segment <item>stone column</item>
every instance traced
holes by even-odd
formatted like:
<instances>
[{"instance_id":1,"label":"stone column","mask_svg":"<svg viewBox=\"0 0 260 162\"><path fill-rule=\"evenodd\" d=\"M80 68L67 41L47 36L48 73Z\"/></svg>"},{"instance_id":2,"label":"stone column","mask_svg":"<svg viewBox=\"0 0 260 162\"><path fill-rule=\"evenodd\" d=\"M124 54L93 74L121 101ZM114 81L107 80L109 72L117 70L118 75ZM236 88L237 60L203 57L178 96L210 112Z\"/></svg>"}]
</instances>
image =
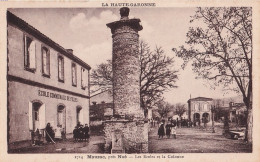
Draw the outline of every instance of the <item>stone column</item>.
<instances>
[{"instance_id":1,"label":"stone column","mask_svg":"<svg viewBox=\"0 0 260 162\"><path fill-rule=\"evenodd\" d=\"M111 29L113 41L113 53L112 57L113 73L113 90L114 112L114 116L121 118L129 117L137 119L144 118L144 113L140 106L140 74L139 51L139 38L138 31L143 29L139 23L140 19L128 19L129 12L129 8L124 7L120 9L121 20L106 24Z\"/></svg>"},{"instance_id":2,"label":"stone column","mask_svg":"<svg viewBox=\"0 0 260 162\"><path fill-rule=\"evenodd\" d=\"M128 19L129 9L125 7L120 9L121 19L117 21L107 24L107 26L111 29L113 41L113 53L112 57L113 73L113 93L114 111L112 119L104 121L104 126L105 152L112 153L148 153L148 123L144 119L144 112L140 106L140 73L139 50L139 38L138 31L142 30L142 26L140 24L140 19Z\"/></svg>"}]
</instances>

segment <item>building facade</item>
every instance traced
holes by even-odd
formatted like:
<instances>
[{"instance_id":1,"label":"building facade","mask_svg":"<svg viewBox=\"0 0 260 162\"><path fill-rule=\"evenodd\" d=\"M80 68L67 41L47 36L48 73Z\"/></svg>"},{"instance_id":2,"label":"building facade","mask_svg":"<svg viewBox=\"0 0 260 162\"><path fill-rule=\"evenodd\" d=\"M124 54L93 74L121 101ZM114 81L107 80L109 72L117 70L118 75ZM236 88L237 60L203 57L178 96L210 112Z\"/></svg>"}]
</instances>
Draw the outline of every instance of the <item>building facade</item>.
<instances>
[{"instance_id":1,"label":"building facade","mask_svg":"<svg viewBox=\"0 0 260 162\"><path fill-rule=\"evenodd\" d=\"M212 118L211 120L212 115L211 111L211 107L213 99L211 98L202 97L198 97L196 98L192 98L188 100L188 119L195 123L203 123L203 120L206 119L207 123L211 122Z\"/></svg>"},{"instance_id":2,"label":"building facade","mask_svg":"<svg viewBox=\"0 0 260 162\"><path fill-rule=\"evenodd\" d=\"M229 120L232 122L236 122L241 125L245 125L246 123L246 115L247 111L246 107L244 103L236 103L230 102L229 105Z\"/></svg>"},{"instance_id":3,"label":"building facade","mask_svg":"<svg viewBox=\"0 0 260 162\"><path fill-rule=\"evenodd\" d=\"M103 121L109 119L113 116L113 97L112 90L105 90L107 91L103 91L92 96L91 95L90 102L90 117L92 123L92 121L95 122L96 120L100 120Z\"/></svg>"},{"instance_id":4,"label":"building facade","mask_svg":"<svg viewBox=\"0 0 260 162\"><path fill-rule=\"evenodd\" d=\"M58 44L24 21L8 11L7 16L7 80L8 88L7 92L8 126L8 140L9 146L18 142L25 141L30 141L31 137L31 132L36 130L37 128L44 133L44 129L49 122L53 128L62 127L65 134L70 134L77 123L79 122L83 124L89 123L89 74L90 66L74 55L72 49L65 49Z\"/></svg>"},{"instance_id":5,"label":"building facade","mask_svg":"<svg viewBox=\"0 0 260 162\"><path fill-rule=\"evenodd\" d=\"M91 96L91 100L90 98L91 104L93 104L94 106L94 104L109 103L113 103L113 96L112 92L113 94L112 90L106 90L101 92L100 92Z\"/></svg>"}]
</instances>

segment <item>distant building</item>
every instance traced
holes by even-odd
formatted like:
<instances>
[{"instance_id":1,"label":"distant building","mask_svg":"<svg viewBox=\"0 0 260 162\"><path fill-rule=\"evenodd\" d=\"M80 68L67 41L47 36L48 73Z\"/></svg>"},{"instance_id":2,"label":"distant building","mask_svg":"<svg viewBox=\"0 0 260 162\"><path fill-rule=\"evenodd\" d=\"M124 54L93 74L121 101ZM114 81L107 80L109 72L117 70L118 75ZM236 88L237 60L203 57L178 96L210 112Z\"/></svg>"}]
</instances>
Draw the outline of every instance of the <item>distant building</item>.
<instances>
[{"instance_id":1,"label":"distant building","mask_svg":"<svg viewBox=\"0 0 260 162\"><path fill-rule=\"evenodd\" d=\"M112 90L105 90L107 91L103 91L99 93L92 95L90 101L92 106L94 103L99 104L103 102L108 103L112 103L113 101L113 94Z\"/></svg>"},{"instance_id":2,"label":"distant building","mask_svg":"<svg viewBox=\"0 0 260 162\"><path fill-rule=\"evenodd\" d=\"M32 132L38 129L45 135L44 129L47 123L50 123L53 128L61 127L65 134L71 134L75 126L80 121L82 124L89 123L89 74L90 66L74 55L72 50L65 49L59 45L23 20L8 11L7 14L7 82L7 97L8 123L8 143L10 147L15 146L21 143L26 144L30 144L31 136Z\"/></svg>"},{"instance_id":3,"label":"distant building","mask_svg":"<svg viewBox=\"0 0 260 162\"><path fill-rule=\"evenodd\" d=\"M211 116L212 118L211 111L211 107L213 99L211 98L202 97L198 97L196 98L192 98L188 100L188 119L192 121L193 122L202 122L202 118L207 119L208 122L211 122Z\"/></svg>"},{"instance_id":4,"label":"distant building","mask_svg":"<svg viewBox=\"0 0 260 162\"><path fill-rule=\"evenodd\" d=\"M245 104L243 103L236 103L230 102L229 107L229 120L233 122L240 120L237 118L245 117L246 109L247 111Z\"/></svg>"},{"instance_id":5,"label":"distant building","mask_svg":"<svg viewBox=\"0 0 260 162\"><path fill-rule=\"evenodd\" d=\"M90 118L95 120L99 119L97 120L109 119L113 114L113 94L112 90L106 90L99 93L92 95L90 99ZM147 119L152 119L152 113L153 115L152 109L148 109L147 112Z\"/></svg>"},{"instance_id":6,"label":"distant building","mask_svg":"<svg viewBox=\"0 0 260 162\"><path fill-rule=\"evenodd\" d=\"M91 95L90 102L91 102L90 107L90 117L91 121L100 120L110 119L112 117L113 113L113 99L112 90L107 90L96 94L92 96Z\"/></svg>"}]
</instances>

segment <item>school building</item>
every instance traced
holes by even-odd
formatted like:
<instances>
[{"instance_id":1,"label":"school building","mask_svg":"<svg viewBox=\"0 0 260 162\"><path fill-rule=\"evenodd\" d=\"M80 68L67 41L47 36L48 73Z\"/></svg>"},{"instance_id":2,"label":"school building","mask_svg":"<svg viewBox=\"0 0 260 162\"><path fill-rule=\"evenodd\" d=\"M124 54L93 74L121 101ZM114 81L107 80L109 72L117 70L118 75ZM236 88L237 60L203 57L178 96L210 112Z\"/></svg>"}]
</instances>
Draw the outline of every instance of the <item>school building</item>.
<instances>
[{"instance_id":1,"label":"school building","mask_svg":"<svg viewBox=\"0 0 260 162\"><path fill-rule=\"evenodd\" d=\"M58 44L24 21L7 10L7 83L8 88L7 92L8 126L8 142L9 148L22 143L30 142L31 138L31 131L35 131L38 127L43 133L47 123L50 123L53 128L62 127L66 135L71 134L78 121L82 124L89 124L89 107L90 103L89 78L89 71L91 67L73 54L73 50L69 49L65 49Z\"/></svg>"}]
</instances>

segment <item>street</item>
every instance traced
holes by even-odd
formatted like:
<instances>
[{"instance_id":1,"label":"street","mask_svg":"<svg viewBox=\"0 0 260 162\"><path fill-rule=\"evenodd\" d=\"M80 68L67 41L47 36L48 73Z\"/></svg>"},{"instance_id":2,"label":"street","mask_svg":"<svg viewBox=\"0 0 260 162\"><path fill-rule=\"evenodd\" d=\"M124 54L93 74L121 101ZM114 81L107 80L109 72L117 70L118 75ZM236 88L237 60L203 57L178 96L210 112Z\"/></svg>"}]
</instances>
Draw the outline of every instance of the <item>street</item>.
<instances>
[{"instance_id":1,"label":"street","mask_svg":"<svg viewBox=\"0 0 260 162\"><path fill-rule=\"evenodd\" d=\"M234 140L226 138L222 135L222 129L220 126L215 128L216 132L217 133L213 133L209 126L207 130L196 128L177 128L177 139L173 139L172 136L169 140L165 135L163 139L158 139L157 132L157 127L151 128L149 135L149 152L152 153L225 153L252 152L252 147L244 142L243 140Z\"/></svg>"},{"instance_id":2,"label":"street","mask_svg":"<svg viewBox=\"0 0 260 162\"><path fill-rule=\"evenodd\" d=\"M208 130L192 127L194 128L177 128L177 140L172 137L168 139L165 135L163 139L158 139L157 130L158 132L158 126L150 128L149 137L149 153L239 153L243 152L247 153L252 152L252 146L245 143L242 139L236 140L231 139L227 138L222 135L222 124L215 127L216 133L212 133L212 129L208 126ZM54 144L45 144L41 146L32 146L20 149L10 150L9 153L104 153L104 140L103 136L92 135L89 142L74 142L72 138L63 141L59 141Z\"/></svg>"},{"instance_id":3,"label":"street","mask_svg":"<svg viewBox=\"0 0 260 162\"><path fill-rule=\"evenodd\" d=\"M103 146L103 136L92 136L89 142L73 142L75 141L71 138L67 139L63 141L57 141L56 144L51 143L42 145L40 146L32 146L19 149L11 150L10 149L9 153L103 153L104 151L102 150Z\"/></svg>"}]
</instances>

